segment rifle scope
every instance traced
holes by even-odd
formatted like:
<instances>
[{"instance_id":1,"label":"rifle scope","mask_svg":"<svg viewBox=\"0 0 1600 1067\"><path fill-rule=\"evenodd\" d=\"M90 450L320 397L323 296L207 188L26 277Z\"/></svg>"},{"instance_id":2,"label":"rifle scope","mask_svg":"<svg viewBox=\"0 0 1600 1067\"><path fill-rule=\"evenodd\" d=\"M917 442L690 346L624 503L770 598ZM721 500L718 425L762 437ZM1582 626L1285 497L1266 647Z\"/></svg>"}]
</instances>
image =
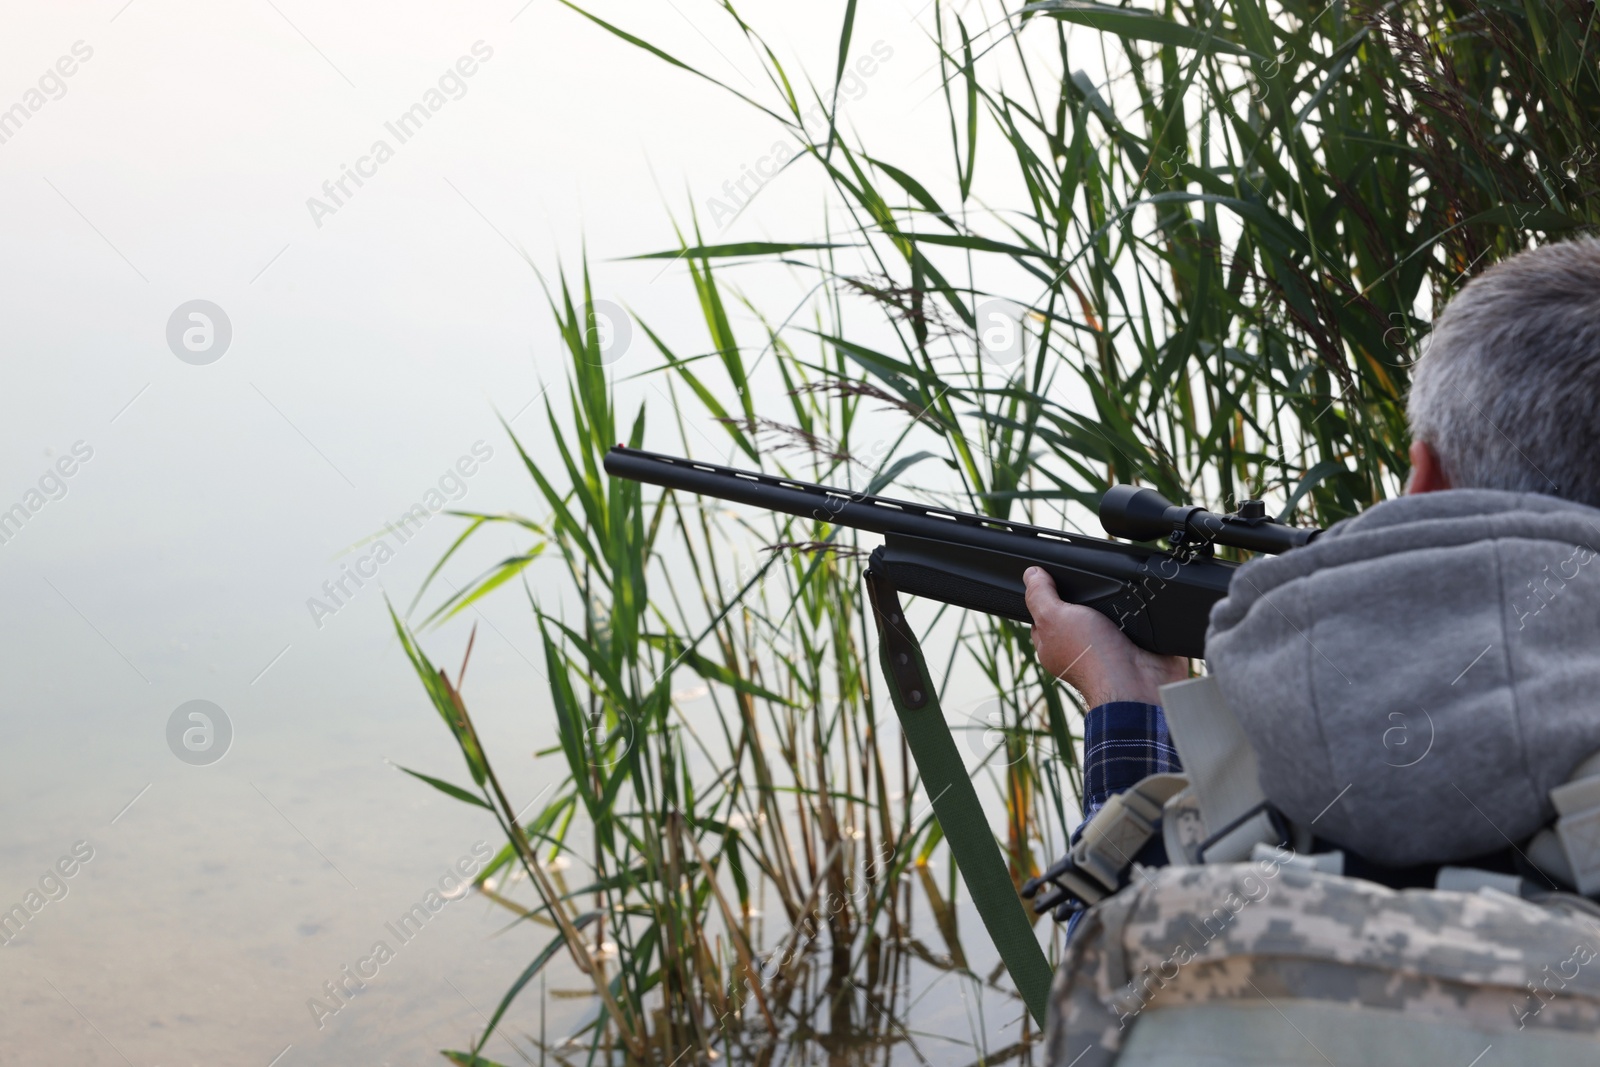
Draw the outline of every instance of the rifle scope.
<instances>
[{"instance_id":1,"label":"rifle scope","mask_svg":"<svg viewBox=\"0 0 1600 1067\"><path fill-rule=\"evenodd\" d=\"M1154 489L1115 484L1105 493L1099 505L1098 516L1105 531L1113 536L1135 541L1151 541L1163 538L1171 539L1175 545L1216 544L1264 553L1274 554L1305 545L1321 533L1321 529L1286 526L1267 516L1261 500L1245 500L1236 514L1217 514L1197 506L1175 506Z\"/></svg>"}]
</instances>

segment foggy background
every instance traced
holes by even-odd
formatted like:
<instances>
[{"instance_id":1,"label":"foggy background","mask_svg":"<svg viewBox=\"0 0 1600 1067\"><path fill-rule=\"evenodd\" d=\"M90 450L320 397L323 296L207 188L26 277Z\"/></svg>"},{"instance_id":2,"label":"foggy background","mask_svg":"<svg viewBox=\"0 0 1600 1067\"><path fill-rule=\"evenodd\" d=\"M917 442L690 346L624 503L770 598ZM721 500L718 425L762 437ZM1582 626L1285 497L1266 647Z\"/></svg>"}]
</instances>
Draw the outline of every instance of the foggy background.
<instances>
[{"instance_id":1,"label":"foggy background","mask_svg":"<svg viewBox=\"0 0 1600 1067\"><path fill-rule=\"evenodd\" d=\"M0 310L0 514L0 629L5 743L0 748L0 910L46 898L0 953L0 1063L183 1064L438 1063L437 1047L463 1047L547 933L499 935L505 915L470 897L450 903L345 1009L319 1026L307 1006L481 840L500 847L491 821L395 770L391 762L459 781L460 758L397 646L384 597L402 611L463 522L435 514L330 615L311 605L362 553L346 551L437 491L454 507L544 514L495 411L540 455L551 455L541 388L564 389L565 361L536 273L577 275L587 248L597 297L621 304L690 351L704 350L704 324L682 268L617 258L671 248L696 211L706 240L823 240L827 187L810 163L782 173L736 221L710 201L791 136L714 86L628 46L554 0L463 3L110 0L102 3L10 4L0 11ZM480 627L466 694L509 789L531 803L558 768L521 758L554 738L530 612L516 590L424 637L431 656L454 672L472 622ZM876 56L840 106L849 123L889 159L950 151L920 3L862 5L850 56ZM710 3L670 2L595 10L739 90L776 104L751 55ZM844 4L757 4L747 9L790 67L830 84ZM221 759L186 763L168 736L177 708L194 700L220 708ZM447 568L429 606L519 544L484 542ZM783 311L805 292L797 280L777 275L740 282ZM444 102L403 144L387 127L433 90ZM662 425L668 410L647 381L622 382L624 412L646 400ZM618 380L658 361L637 328ZM526 572L537 593L561 583L555 555ZM335 199L323 187L360 165L370 173ZM577 1001L550 1036L593 1008ZM393 158L361 164L381 138Z\"/></svg>"}]
</instances>

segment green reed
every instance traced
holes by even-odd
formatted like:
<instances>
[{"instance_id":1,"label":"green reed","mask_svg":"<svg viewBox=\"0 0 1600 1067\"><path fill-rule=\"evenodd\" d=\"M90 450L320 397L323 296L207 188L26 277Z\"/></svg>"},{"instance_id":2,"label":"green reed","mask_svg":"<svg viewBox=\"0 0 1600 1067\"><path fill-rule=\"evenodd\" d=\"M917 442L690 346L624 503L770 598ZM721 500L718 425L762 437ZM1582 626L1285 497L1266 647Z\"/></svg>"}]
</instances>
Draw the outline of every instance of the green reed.
<instances>
[{"instance_id":1,"label":"green reed","mask_svg":"<svg viewBox=\"0 0 1600 1067\"><path fill-rule=\"evenodd\" d=\"M1435 312L1474 273L1527 244L1586 230L1595 222L1600 98L1593 2L1179 3L1139 8L1050 0L1014 9L929 7L927 53L947 115L948 143L911 161L884 159L834 126L814 140L800 117L819 100L832 117L838 88L795 78L730 3L716 7L746 41L771 90L758 100L569 3L570 8L659 59L675 91L698 78L742 97L807 147L797 163L825 173L851 228L789 242L705 243L696 227L669 251L701 311L709 343L675 341L642 324L673 407L620 414L602 363L587 276L546 289L570 363L566 394L545 406L558 458L524 463L549 512L543 519L475 513L451 553L486 527L512 525L528 547L437 607L440 621L514 580L541 553L560 558L583 615L570 624L529 596L540 627L566 778L554 800L520 823L481 748L455 682L432 665L398 617L400 638L465 757L477 791L429 781L496 814L508 844L484 878L516 864L539 896L525 913L556 929L462 1063L473 1062L508 1004L554 953L565 948L602 1000L593 1046L640 1061L671 1062L686 1049L771 1048L793 1014L799 968L825 961L831 987L862 973L889 997L910 917L910 879L938 847L938 825L916 817L914 778L875 686L855 535L804 519L733 519L718 506L605 478L600 457L617 440L695 455L705 425L750 466L875 491L888 485L973 511L1073 526L1110 483L1134 481L1215 506L1262 495L1284 520L1337 521L1397 491L1405 474L1407 374ZM987 769L1006 808L1004 846L1019 880L1057 849L1082 787L1070 747L1081 707L1036 668L1020 626L975 616L942 619L955 633L943 669L973 671L995 695L1004 725ZM727 287L726 271L777 261L816 277L807 314L768 314ZM999 297L1025 308L1026 357L1001 367L974 358L985 302ZM761 882L807 949L763 970L749 913ZM710 688L715 735L697 731L673 698L673 677L688 673ZM896 411L904 431L886 451L858 456L865 405ZM581 848L591 881L569 891L545 869L549 858ZM1098 81L1072 66L1068 40L1098 47L1110 76ZM994 171L1023 192L1013 203L985 204L974 191ZM874 341L844 327L846 304L882 312ZM766 358L785 388L759 404L750 375ZM849 59L856 3L843 13L835 79ZM911 431L938 447L909 452Z\"/></svg>"}]
</instances>

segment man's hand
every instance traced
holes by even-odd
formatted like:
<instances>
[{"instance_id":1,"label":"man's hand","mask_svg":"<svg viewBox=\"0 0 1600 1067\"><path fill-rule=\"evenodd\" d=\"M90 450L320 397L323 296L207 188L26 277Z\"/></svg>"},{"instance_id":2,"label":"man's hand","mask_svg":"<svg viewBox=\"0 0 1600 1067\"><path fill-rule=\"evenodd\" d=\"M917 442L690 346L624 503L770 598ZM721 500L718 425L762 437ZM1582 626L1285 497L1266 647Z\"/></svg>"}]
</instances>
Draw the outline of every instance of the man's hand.
<instances>
[{"instance_id":1,"label":"man's hand","mask_svg":"<svg viewBox=\"0 0 1600 1067\"><path fill-rule=\"evenodd\" d=\"M1155 655L1136 646L1108 617L1089 607L1065 603L1059 598L1052 578L1042 568L1030 567L1024 574L1027 607L1033 618L1032 640L1044 670L1078 690L1090 708L1113 701L1134 701L1160 705L1159 686L1188 678L1188 663L1184 657Z\"/></svg>"}]
</instances>

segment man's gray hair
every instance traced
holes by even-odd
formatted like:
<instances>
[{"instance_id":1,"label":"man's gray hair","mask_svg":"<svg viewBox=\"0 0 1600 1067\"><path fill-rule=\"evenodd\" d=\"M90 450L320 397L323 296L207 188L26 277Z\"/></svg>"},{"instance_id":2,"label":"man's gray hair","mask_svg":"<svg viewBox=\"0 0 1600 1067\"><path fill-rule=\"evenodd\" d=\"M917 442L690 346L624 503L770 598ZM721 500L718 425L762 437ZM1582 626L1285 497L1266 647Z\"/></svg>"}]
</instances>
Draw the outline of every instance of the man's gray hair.
<instances>
[{"instance_id":1,"label":"man's gray hair","mask_svg":"<svg viewBox=\"0 0 1600 1067\"><path fill-rule=\"evenodd\" d=\"M1529 250L1499 263L1469 283L1442 312L1413 375L1408 411L1413 437L1432 446L1451 486L1541 493L1600 507L1600 239L1583 238Z\"/></svg>"}]
</instances>

